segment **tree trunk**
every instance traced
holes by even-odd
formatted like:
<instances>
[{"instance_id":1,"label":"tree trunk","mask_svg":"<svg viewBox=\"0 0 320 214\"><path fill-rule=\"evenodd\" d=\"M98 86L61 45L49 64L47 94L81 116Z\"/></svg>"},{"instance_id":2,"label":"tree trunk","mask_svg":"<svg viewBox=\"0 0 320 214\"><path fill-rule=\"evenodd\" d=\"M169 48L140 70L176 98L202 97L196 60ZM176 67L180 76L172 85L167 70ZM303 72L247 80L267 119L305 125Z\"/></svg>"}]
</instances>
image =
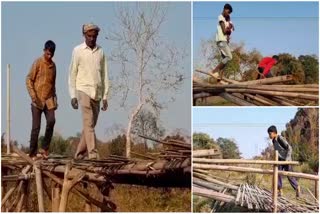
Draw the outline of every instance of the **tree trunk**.
<instances>
[{"instance_id":1,"label":"tree trunk","mask_svg":"<svg viewBox=\"0 0 320 214\"><path fill-rule=\"evenodd\" d=\"M143 105L141 102L140 102L133 112L130 116L129 123L128 121L128 126L126 134L126 157L129 158L131 157L131 134L132 124L134 119L141 109Z\"/></svg>"}]
</instances>

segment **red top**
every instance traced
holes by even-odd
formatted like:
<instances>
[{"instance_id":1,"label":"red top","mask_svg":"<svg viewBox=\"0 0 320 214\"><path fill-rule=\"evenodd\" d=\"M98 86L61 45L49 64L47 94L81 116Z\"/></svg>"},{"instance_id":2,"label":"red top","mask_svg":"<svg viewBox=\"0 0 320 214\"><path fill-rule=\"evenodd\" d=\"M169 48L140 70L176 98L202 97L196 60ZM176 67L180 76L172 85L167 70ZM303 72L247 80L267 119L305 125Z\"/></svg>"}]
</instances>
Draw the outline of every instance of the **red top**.
<instances>
[{"instance_id":1,"label":"red top","mask_svg":"<svg viewBox=\"0 0 320 214\"><path fill-rule=\"evenodd\" d=\"M276 60L271 57L266 57L264 58L260 61L259 66L260 67L264 68L263 75L267 76L266 75L270 72L270 70L275 63L276 65Z\"/></svg>"}]
</instances>

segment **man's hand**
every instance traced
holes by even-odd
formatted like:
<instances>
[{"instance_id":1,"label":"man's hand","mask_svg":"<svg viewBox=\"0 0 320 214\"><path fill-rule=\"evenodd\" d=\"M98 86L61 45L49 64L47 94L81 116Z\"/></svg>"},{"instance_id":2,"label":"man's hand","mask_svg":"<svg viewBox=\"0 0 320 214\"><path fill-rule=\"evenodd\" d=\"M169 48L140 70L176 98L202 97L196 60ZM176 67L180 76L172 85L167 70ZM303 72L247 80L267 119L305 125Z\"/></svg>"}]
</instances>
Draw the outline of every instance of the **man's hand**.
<instances>
[{"instance_id":1,"label":"man's hand","mask_svg":"<svg viewBox=\"0 0 320 214\"><path fill-rule=\"evenodd\" d=\"M78 109L78 103L77 98L72 98L71 103L71 104L73 108L74 109Z\"/></svg>"},{"instance_id":2,"label":"man's hand","mask_svg":"<svg viewBox=\"0 0 320 214\"><path fill-rule=\"evenodd\" d=\"M37 97L33 99L32 100L33 104L37 107L42 108L44 107L44 105L38 97Z\"/></svg>"},{"instance_id":3,"label":"man's hand","mask_svg":"<svg viewBox=\"0 0 320 214\"><path fill-rule=\"evenodd\" d=\"M102 111L106 111L108 107L108 101L106 100L101 101L103 102L103 105L101 109Z\"/></svg>"}]
</instances>

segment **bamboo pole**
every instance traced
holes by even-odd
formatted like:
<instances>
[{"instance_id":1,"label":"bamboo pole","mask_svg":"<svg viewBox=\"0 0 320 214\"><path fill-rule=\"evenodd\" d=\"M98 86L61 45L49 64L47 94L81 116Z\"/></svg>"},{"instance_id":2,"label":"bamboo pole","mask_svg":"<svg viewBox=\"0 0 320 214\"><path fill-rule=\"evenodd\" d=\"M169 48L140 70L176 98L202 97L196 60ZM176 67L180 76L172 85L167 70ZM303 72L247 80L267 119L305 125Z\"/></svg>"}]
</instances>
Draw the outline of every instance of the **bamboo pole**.
<instances>
[{"instance_id":1,"label":"bamboo pole","mask_svg":"<svg viewBox=\"0 0 320 214\"><path fill-rule=\"evenodd\" d=\"M204 188L209 189L216 191L221 191L222 189L222 188L216 185L202 180L197 178L193 178L192 183L193 181L193 185L197 185Z\"/></svg>"},{"instance_id":2,"label":"bamboo pole","mask_svg":"<svg viewBox=\"0 0 320 214\"><path fill-rule=\"evenodd\" d=\"M233 202L235 201L235 197L230 195L223 194L212 190L208 190L203 188L201 188L194 186L193 189L193 194L196 195L200 196L205 197L216 200L226 202L226 203Z\"/></svg>"},{"instance_id":3,"label":"bamboo pole","mask_svg":"<svg viewBox=\"0 0 320 214\"><path fill-rule=\"evenodd\" d=\"M224 164L263 164L282 165L299 165L299 162L297 161L278 161L260 160L252 160L234 159L215 159L197 158L193 158L193 163L205 163Z\"/></svg>"},{"instance_id":4,"label":"bamboo pole","mask_svg":"<svg viewBox=\"0 0 320 214\"><path fill-rule=\"evenodd\" d=\"M255 106L255 105L251 103L237 97L228 93L224 92L222 93L220 93L219 96L220 96L226 100L240 106Z\"/></svg>"},{"instance_id":5,"label":"bamboo pole","mask_svg":"<svg viewBox=\"0 0 320 214\"><path fill-rule=\"evenodd\" d=\"M169 142L164 141L155 139L156 138L153 138L141 135L137 135L142 138L143 138L159 143L166 145L181 147L187 149L191 149L191 145L186 143Z\"/></svg>"},{"instance_id":6,"label":"bamboo pole","mask_svg":"<svg viewBox=\"0 0 320 214\"><path fill-rule=\"evenodd\" d=\"M301 92L308 93L306 92L313 93L318 93L319 89L318 88L298 87L297 88L293 87L281 87L273 85L271 87L268 85L248 85L240 84L236 83L238 84L217 85L199 85L198 87L194 87L193 90L195 92L200 92L204 91L213 92L221 92L222 90L233 89L247 89L260 90L264 90L269 91L269 90L273 91L288 92Z\"/></svg>"},{"instance_id":7,"label":"bamboo pole","mask_svg":"<svg viewBox=\"0 0 320 214\"><path fill-rule=\"evenodd\" d=\"M25 196L27 196L27 192L28 186L29 181L23 181L23 185L22 190L19 201L17 205L16 211L19 212L21 212L24 205L25 205L27 197Z\"/></svg>"},{"instance_id":8,"label":"bamboo pole","mask_svg":"<svg viewBox=\"0 0 320 214\"><path fill-rule=\"evenodd\" d=\"M192 152L192 156L195 157L205 157L209 156L216 155L218 150L216 149L207 149L203 150L195 150Z\"/></svg>"},{"instance_id":9,"label":"bamboo pole","mask_svg":"<svg viewBox=\"0 0 320 214\"><path fill-rule=\"evenodd\" d=\"M262 90L250 89L226 89L226 92L233 93L249 93L265 95L277 96L281 96L288 97L304 99L311 100L319 100L319 96L318 95L310 94L299 93L289 92L274 91L272 90L266 91Z\"/></svg>"},{"instance_id":10,"label":"bamboo pole","mask_svg":"<svg viewBox=\"0 0 320 214\"><path fill-rule=\"evenodd\" d=\"M15 186L10 188L8 192L6 193L1 202L1 207L5 206L4 205L12 194L17 187L18 185L17 183Z\"/></svg>"},{"instance_id":11,"label":"bamboo pole","mask_svg":"<svg viewBox=\"0 0 320 214\"><path fill-rule=\"evenodd\" d=\"M157 159L154 157L152 157L138 153L134 152L131 151L131 154L145 158L153 160Z\"/></svg>"},{"instance_id":12,"label":"bamboo pole","mask_svg":"<svg viewBox=\"0 0 320 214\"><path fill-rule=\"evenodd\" d=\"M199 178L206 181L213 183L220 186L225 187L229 189L236 190L238 189L238 187L234 185L220 181L216 179L212 178L208 176L197 172L193 172L193 177Z\"/></svg>"},{"instance_id":13,"label":"bamboo pole","mask_svg":"<svg viewBox=\"0 0 320 214\"><path fill-rule=\"evenodd\" d=\"M7 129L6 134L7 150L7 154L10 154L10 140L11 136L10 129L11 122L10 115L10 71L10 64L7 64Z\"/></svg>"},{"instance_id":14,"label":"bamboo pole","mask_svg":"<svg viewBox=\"0 0 320 214\"><path fill-rule=\"evenodd\" d=\"M68 200L68 196L71 189L78 183L82 180L85 175L85 173L83 172L79 173L71 180L70 181L68 175L71 168L71 164L69 162L66 166L65 171L63 184L61 196L59 207L59 212L65 212Z\"/></svg>"},{"instance_id":15,"label":"bamboo pole","mask_svg":"<svg viewBox=\"0 0 320 214\"><path fill-rule=\"evenodd\" d=\"M273 212L276 213L277 213L277 209L278 203L277 204L278 198L278 190L277 192L278 188L278 165L274 164L273 169ZM275 161L278 162L278 152L276 149L275 154Z\"/></svg>"},{"instance_id":16,"label":"bamboo pole","mask_svg":"<svg viewBox=\"0 0 320 214\"><path fill-rule=\"evenodd\" d=\"M61 189L59 185L57 184L52 184L54 185L52 189L52 212L59 212L60 197L60 193Z\"/></svg>"},{"instance_id":17,"label":"bamboo pole","mask_svg":"<svg viewBox=\"0 0 320 214\"><path fill-rule=\"evenodd\" d=\"M315 180L315 197L317 200L318 202L319 200L319 188L318 183L319 185L319 180Z\"/></svg>"},{"instance_id":18,"label":"bamboo pole","mask_svg":"<svg viewBox=\"0 0 320 214\"><path fill-rule=\"evenodd\" d=\"M273 174L273 170L260 169L256 168L241 167L231 166L210 165L207 164L193 164L193 168L196 169L205 169L222 170L229 171L244 172L248 172L266 174ZM316 175L302 173L283 171L278 171L279 175L289 176L293 177L302 178L313 180L319 180L319 177Z\"/></svg>"},{"instance_id":19,"label":"bamboo pole","mask_svg":"<svg viewBox=\"0 0 320 214\"><path fill-rule=\"evenodd\" d=\"M256 80L242 82L238 82L237 84L250 85L254 85L259 84L264 85L278 83L282 83L292 81L293 79L292 75L285 75L281 76L273 77L269 78Z\"/></svg>"},{"instance_id":20,"label":"bamboo pole","mask_svg":"<svg viewBox=\"0 0 320 214\"><path fill-rule=\"evenodd\" d=\"M42 174L40 168L39 163L36 162L34 165L35 174L36 180L37 196L38 200L38 204L39 212L44 212L44 204L43 191Z\"/></svg>"}]
</instances>

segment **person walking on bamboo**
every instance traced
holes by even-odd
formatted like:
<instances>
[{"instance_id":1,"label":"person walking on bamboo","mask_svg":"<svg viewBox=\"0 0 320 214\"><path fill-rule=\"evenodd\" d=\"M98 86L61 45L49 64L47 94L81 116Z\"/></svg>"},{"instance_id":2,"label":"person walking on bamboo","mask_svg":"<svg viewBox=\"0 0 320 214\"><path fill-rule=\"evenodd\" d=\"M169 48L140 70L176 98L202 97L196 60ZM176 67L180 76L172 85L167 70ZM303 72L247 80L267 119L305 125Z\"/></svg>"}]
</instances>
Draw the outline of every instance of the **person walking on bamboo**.
<instances>
[{"instance_id":1,"label":"person walking on bamboo","mask_svg":"<svg viewBox=\"0 0 320 214\"><path fill-rule=\"evenodd\" d=\"M231 22L226 20L231 20L230 14L231 14L233 10L231 5L229 4L225 4L222 12L223 13L218 16L218 22L216 36L215 40L222 57L222 61L211 71L212 74L218 72L219 72L218 82L222 80L223 74L223 70L227 63L231 60L232 60L232 53L229 45L230 35L233 30L233 24L229 24Z\"/></svg>"},{"instance_id":2,"label":"person walking on bamboo","mask_svg":"<svg viewBox=\"0 0 320 214\"><path fill-rule=\"evenodd\" d=\"M85 157L85 153L88 153L88 159L98 159L99 157L96 147L96 138L94 129L97 123L100 107L100 102L102 98L102 111L106 111L108 107L107 97L109 85L107 63L106 57L103 50L96 42L100 29L97 25L91 23L89 24L84 24L82 28L82 32L85 39L84 43L77 46L73 50L71 62L69 70L69 91L71 98L71 104L74 109L78 109L78 104L81 107L83 128L80 142L77 148L75 156L76 159L81 159Z\"/></svg>"},{"instance_id":3,"label":"person walking on bamboo","mask_svg":"<svg viewBox=\"0 0 320 214\"><path fill-rule=\"evenodd\" d=\"M26 78L26 86L29 94L31 98L32 126L30 141L30 151L29 155L33 160L37 160L38 148L38 140L41 124L41 116L44 112L47 121L45 133L43 143L39 151L43 158L47 159L49 154L49 148L53 133L54 129L55 121L55 111L57 108L57 103L56 88L55 84L56 80L56 65L52 59L54 55L56 47L55 43L49 39L44 45L43 56L35 60Z\"/></svg>"},{"instance_id":4,"label":"person walking on bamboo","mask_svg":"<svg viewBox=\"0 0 320 214\"><path fill-rule=\"evenodd\" d=\"M278 135L276 126L273 125L269 127L267 131L272 142L275 150L277 150L279 155L279 161L291 161L292 159L292 148L285 138L280 135ZM295 177L288 177L289 182L293 188L296 192L296 197L300 197L300 187ZM279 196L282 196L282 177L279 173L278 178L278 192ZM288 171L292 171L292 166L290 165L279 165L279 170Z\"/></svg>"}]
</instances>

